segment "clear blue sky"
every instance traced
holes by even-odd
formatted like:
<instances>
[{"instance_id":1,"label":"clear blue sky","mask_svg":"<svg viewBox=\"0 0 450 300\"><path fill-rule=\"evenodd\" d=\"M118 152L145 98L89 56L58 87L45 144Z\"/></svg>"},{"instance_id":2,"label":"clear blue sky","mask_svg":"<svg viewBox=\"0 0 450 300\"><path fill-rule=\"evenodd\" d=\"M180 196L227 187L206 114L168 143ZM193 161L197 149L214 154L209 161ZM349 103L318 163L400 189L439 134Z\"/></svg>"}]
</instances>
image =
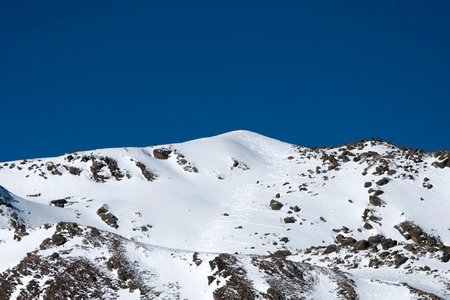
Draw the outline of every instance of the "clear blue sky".
<instances>
[{"instance_id":1,"label":"clear blue sky","mask_svg":"<svg viewBox=\"0 0 450 300\"><path fill-rule=\"evenodd\" d=\"M1 132L0 161L57 155L78 150L122 146L140 146L181 141L238 129L246 129L286 141L309 146L337 145L375 136L398 144L427 150L450 149L450 1L169 1L21 1L5 0L0 2L0 90Z\"/></svg>"}]
</instances>

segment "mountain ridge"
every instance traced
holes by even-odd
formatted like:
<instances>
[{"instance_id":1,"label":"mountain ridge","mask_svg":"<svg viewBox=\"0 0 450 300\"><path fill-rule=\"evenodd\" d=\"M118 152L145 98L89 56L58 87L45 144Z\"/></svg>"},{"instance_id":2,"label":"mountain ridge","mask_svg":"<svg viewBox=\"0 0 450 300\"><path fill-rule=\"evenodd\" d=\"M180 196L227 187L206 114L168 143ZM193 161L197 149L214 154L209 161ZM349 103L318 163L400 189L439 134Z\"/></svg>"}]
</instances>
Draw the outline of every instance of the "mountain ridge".
<instances>
[{"instance_id":1,"label":"mountain ridge","mask_svg":"<svg viewBox=\"0 0 450 300\"><path fill-rule=\"evenodd\" d=\"M189 140L185 140L172 143L150 144L146 146L138 146L122 147L118 146L112 147L103 147L92 149L78 150L66 152L62 154L34 157L34 159L46 159L63 156L67 154L85 152L106 150L126 148L146 148L154 146L158 146L178 144L200 140L225 137L236 135L234 136L245 134L263 137L269 139L287 144L296 145L306 148L315 149L329 149L343 147L348 145L357 144L361 142L368 142L373 141L394 146L400 148L411 150L422 151L428 153L433 153L443 151L449 153L450 149L424 150L424 149L401 145L391 141L378 137L362 138L355 141L335 145L313 146L303 144L288 142L281 139L272 137L253 131L245 129L238 129L203 137L196 138ZM21 158L2 161L2 163L7 162L18 162L29 159L33 159L31 156L26 158Z\"/></svg>"}]
</instances>

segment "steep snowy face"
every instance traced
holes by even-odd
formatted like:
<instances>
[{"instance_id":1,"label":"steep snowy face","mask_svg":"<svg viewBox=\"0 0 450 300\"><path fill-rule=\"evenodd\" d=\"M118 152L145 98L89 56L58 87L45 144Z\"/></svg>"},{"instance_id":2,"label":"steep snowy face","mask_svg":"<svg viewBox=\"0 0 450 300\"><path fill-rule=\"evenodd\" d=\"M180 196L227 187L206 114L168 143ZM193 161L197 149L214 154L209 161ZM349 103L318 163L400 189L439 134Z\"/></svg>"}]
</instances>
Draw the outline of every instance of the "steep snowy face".
<instances>
[{"instance_id":1,"label":"steep snowy face","mask_svg":"<svg viewBox=\"0 0 450 300\"><path fill-rule=\"evenodd\" d=\"M242 288L248 285L255 298L268 296L267 288L277 289L271 280L258 273L265 268L274 269L272 253L287 251L295 256L282 257L286 268L293 268L290 263L308 263L327 270L337 267L356 276L360 285L373 290L377 285L368 281L372 276L362 272L381 270L374 275L382 286L384 281L405 282L409 285L389 285L391 289L413 295L414 288L446 298L449 291L448 262L450 258L450 224L448 220L450 209L450 153L445 151L431 153L398 147L378 140L368 140L333 148L313 149L285 143L247 131L235 131L218 136L182 143L139 148L106 149L71 153L59 157L8 162L0 164L1 239L11 247L53 230L53 224L79 224L113 235L115 239L127 239L122 243L137 243L152 253L151 247L204 255L206 259L223 261L221 266L240 262L248 276L241 282ZM222 289L221 297L226 298L227 282L217 271L201 270L202 279ZM326 278L329 287L340 283L345 286L340 275L314 269L310 278ZM388 272L393 268L403 274L401 281ZM415 284L424 281L408 273L419 272L427 284ZM342 292L359 295L354 285L351 292ZM212 293L213 289L198 288L206 293ZM103 247L112 253L109 244L104 242ZM261 263L264 259L272 262Z\"/></svg>"}]
</instances>

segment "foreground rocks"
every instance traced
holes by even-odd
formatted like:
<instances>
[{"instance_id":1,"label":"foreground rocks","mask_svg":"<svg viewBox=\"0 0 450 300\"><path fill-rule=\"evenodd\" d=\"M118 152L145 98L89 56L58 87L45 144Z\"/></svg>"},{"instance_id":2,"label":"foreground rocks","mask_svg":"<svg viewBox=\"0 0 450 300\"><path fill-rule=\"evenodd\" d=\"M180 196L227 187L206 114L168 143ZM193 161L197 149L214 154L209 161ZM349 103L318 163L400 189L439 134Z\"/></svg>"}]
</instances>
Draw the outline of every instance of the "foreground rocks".
<instances>
[{"instance_id":1,"label":"foreground rocks","mask_svg":"<svg viewBox=\"0 0 450 300\"><path fill-rule=\"evenodd\" d=\"M130 248L132 242L114 234L101 231L95 228L80 226L74 223L60 223L46 230L54 230L53 236L43 241L38 249L31 252L16 265L0 274L0 299L9 299L14 294L19 299L117 299L122 290L128 293L139 293L141 299L174 299L179 297L178 282L164 283L164 292L158 284L160 279L158 273L147 271L130 257L126 249L135 249L141 253L151 257L154 250L136 247ZM314 292L334 293L341 299L356 299L357 297L352 281L344 274L338 271L313 266L288 260L289 252L281 252L266 256L242 256L230 254L209 255L194 253L189 255L190 259L184 263L194 276L198 276L200 268L209 267L210 273L205 277L199 277L195 279L207 282L211 292L210 297L216 299L300 299ZM337 290L322 291L321 280L330 280L336 284ZM167 251L168 265L172 259L183 263L184 259L178 259L176 252ZM262 290L253 283L257 276L269 286ZM34 277L24 281L31 273Z\"/></svg>"}]
</instances>

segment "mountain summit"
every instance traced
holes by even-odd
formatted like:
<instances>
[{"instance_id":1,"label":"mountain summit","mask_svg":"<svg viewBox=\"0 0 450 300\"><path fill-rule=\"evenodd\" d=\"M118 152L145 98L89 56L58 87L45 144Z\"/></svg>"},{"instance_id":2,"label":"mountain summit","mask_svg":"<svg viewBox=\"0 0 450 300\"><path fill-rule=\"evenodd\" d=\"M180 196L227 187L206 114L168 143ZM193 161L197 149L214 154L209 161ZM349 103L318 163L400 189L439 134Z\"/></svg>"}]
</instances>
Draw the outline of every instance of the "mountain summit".
<instances>
[{"instance_id":1,"label":"mountain summit","mask_svg":"<svg viewBox=\"0 0 450 300\"><path fill-rule=\"evenodd\" d=\"M375 139L365 140L335 148L310 148L289 144L247 131L235 131L217 136L181 143L138 148L104 149L71 153L58 157L0 163L0 299L381 299L450 299L450 155L449 151L429 152L398 147Z\"/></svg>"}]
</instances>

